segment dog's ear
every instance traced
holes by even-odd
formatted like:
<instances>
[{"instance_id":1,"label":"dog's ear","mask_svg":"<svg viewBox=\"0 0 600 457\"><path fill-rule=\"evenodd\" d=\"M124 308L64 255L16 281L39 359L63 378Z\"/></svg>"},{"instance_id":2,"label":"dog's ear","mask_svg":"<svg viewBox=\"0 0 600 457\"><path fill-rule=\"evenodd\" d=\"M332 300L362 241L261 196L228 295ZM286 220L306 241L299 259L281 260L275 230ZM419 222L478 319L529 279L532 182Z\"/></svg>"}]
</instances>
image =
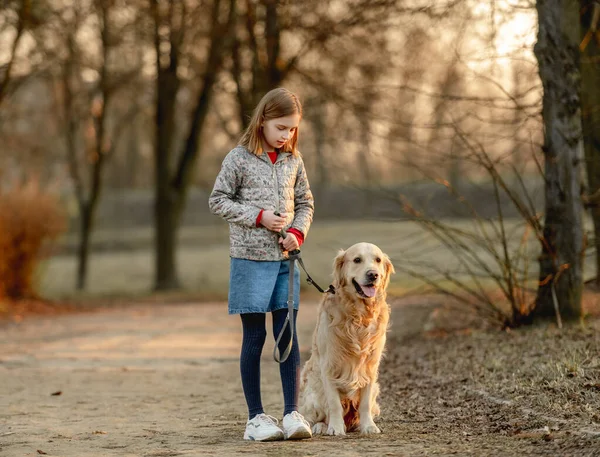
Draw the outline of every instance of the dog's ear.
<instances>
[{"instance_id":1,"label":"dog's ear","mask_svg":"<svg viewBox=\"0 0 600 457\"><path fill-rule=\"evenodd\" d=\"M334 272L333 273L333 280L335 284L341 287L345 285L345 279L342 273L342 271L344 264L345 252L344 250L340 250L334 260L333 267Z\"/></svg>"},{"instance_id":2,"label":"dog's ear","mask_svg":"<svg viewBox=\"0 0 600 457\"><path fill-rule=\"evenodd\" d=\"M391 275L395 273L395 270L393 265L388 255L384 253L383 257L384 265L386 274L385 275L384 287L387 288L389 284Z\"/></svg>"}]
</instances>

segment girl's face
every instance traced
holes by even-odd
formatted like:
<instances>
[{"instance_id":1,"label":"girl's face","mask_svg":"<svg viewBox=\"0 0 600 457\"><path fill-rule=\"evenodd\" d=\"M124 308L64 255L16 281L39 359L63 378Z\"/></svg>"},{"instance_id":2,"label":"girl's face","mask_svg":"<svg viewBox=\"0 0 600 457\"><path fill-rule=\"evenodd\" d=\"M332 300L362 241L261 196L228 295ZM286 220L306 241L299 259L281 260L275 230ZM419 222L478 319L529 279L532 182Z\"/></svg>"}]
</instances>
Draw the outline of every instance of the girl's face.
<instances>
[{"instance_id":1,"label":"girl's face","mask_svg":"<svg viewBox=\"0 0 600 457\"><path fill-rule=\"evenodd\" d=\"M295 134L301 119L299 114L294 114L288 116L267 120L262 123L263 151L270 152L283 147L287 141L291 140Z\"/></svg>"}]
</instances>

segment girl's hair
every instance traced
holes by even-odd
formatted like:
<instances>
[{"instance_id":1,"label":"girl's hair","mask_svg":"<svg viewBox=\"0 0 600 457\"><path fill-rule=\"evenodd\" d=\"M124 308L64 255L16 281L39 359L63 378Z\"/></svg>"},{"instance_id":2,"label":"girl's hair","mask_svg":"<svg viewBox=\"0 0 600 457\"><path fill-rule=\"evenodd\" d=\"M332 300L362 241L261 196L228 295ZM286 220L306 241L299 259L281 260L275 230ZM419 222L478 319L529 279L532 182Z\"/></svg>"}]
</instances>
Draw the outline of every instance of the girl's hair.
<instances>
[{"instance_id":1,"label":"girl's hair","mask_svg":"<svg viewBox=\"0 0 600 457\"><path fill-rule=\"evenodd\" d=\"M262 130L262 126L263 122L273 119L298 114L302 117L302 106L297 96L290 91L284 88L276 88L264 95L254 110L252 117L248 126L240 140L240 144L248 149L255 154L259 155L263 153L262 141L263 137ZM283 145L282 151L291 153L297 156L298 128L295 129L293 137Z\"/></svg>"}]
</instances>

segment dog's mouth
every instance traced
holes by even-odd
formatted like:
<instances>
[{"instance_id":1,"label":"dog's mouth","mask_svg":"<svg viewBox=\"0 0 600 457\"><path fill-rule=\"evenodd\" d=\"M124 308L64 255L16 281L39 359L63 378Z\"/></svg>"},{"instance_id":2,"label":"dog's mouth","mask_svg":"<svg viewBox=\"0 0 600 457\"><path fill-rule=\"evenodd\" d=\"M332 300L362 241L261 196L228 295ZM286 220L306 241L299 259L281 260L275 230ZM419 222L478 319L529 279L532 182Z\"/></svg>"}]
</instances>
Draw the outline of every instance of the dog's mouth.
<instances>
[{"instance_id":1,"label":"dog's mouth","mask_svg":"<svg viewBox=\"0 0 600 457\"><path fill-rule=\"evenodd\" d=\"M359 296L363 298L372 298L376 295L377 287L372 283L361 285L354 279L352 279L352 282Z\"/></svg>"}]
</instances>

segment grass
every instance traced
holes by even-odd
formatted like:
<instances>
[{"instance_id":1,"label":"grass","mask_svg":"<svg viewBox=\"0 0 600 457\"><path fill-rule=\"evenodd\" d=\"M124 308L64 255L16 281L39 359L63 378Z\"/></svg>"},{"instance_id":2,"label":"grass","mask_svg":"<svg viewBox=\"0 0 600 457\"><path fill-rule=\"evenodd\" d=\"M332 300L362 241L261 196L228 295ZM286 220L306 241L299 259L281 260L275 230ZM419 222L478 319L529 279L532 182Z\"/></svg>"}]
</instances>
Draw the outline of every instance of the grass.
<instances>
[{"instance_id":1,"label":"grass","mask_svg":"<svg viewBox=\"0 0 600 457\"><path fill-rule=\"evenodd\" d=\"M125 230L100 230L93 235L93 252L90 258L88 286L84 293L78 293L75 289L75 279L77 266L75 253L76 239L75 235L67 235L62 239L58 254L46 261L39 272L38 278L42 295L51 299L141 298L152 295L154 268L153 233L150 228ZM368 241L378 245L388 254L397 267L415 265L414 269L426 273L425 263L433 263L451 271L457 268L457 262L453 255L413 222L358 221L322 222L316 221L302 250L306 266L314 280L325 288L330 282L333 259L339 250L361 241ZM179 234L180 244L177 261L183 291L177 292L178 296L186 296L198 300L223 300L227 297L229 261L228 244L228 230L225 223L197 227L183 227ZM422 282L398 271L390 283L390 294L398 296L416 289ZM450 222L464 229L472 228L473 223L467 220ZM303 280L302 285L305 294L312 294L314 289ZM531 274L535 276L537 263L532 261ZM537 251L532 248L531 257L537 255Z\"/></svg>"},{"instance_id":2,"label":"grass","mask_svg":"<svg viewBox=\"0 0 600 457\"><path fill-rule=\"evenodd\" d=\"M414 305L395 308L392 319L399 324L392 327L386 356L381 369L382 396L386 401L384 413L395 424L415 424L419 430L411 429L414 436L431 438L432 455L449 455L452 448L460 455L579 455L584 456L599 455L600 445L600 319L590 320L586 326L568 325L560 331L553 323L504 332L464 329L460 332L441 332L449 323L443 319L436 321L436 330L408 336L402 334L403 327L422 311ZM472 446L477 450L473 454L465 451ZM441 450L446 441L453 445Z\"/></svg>"}]
</instances>

